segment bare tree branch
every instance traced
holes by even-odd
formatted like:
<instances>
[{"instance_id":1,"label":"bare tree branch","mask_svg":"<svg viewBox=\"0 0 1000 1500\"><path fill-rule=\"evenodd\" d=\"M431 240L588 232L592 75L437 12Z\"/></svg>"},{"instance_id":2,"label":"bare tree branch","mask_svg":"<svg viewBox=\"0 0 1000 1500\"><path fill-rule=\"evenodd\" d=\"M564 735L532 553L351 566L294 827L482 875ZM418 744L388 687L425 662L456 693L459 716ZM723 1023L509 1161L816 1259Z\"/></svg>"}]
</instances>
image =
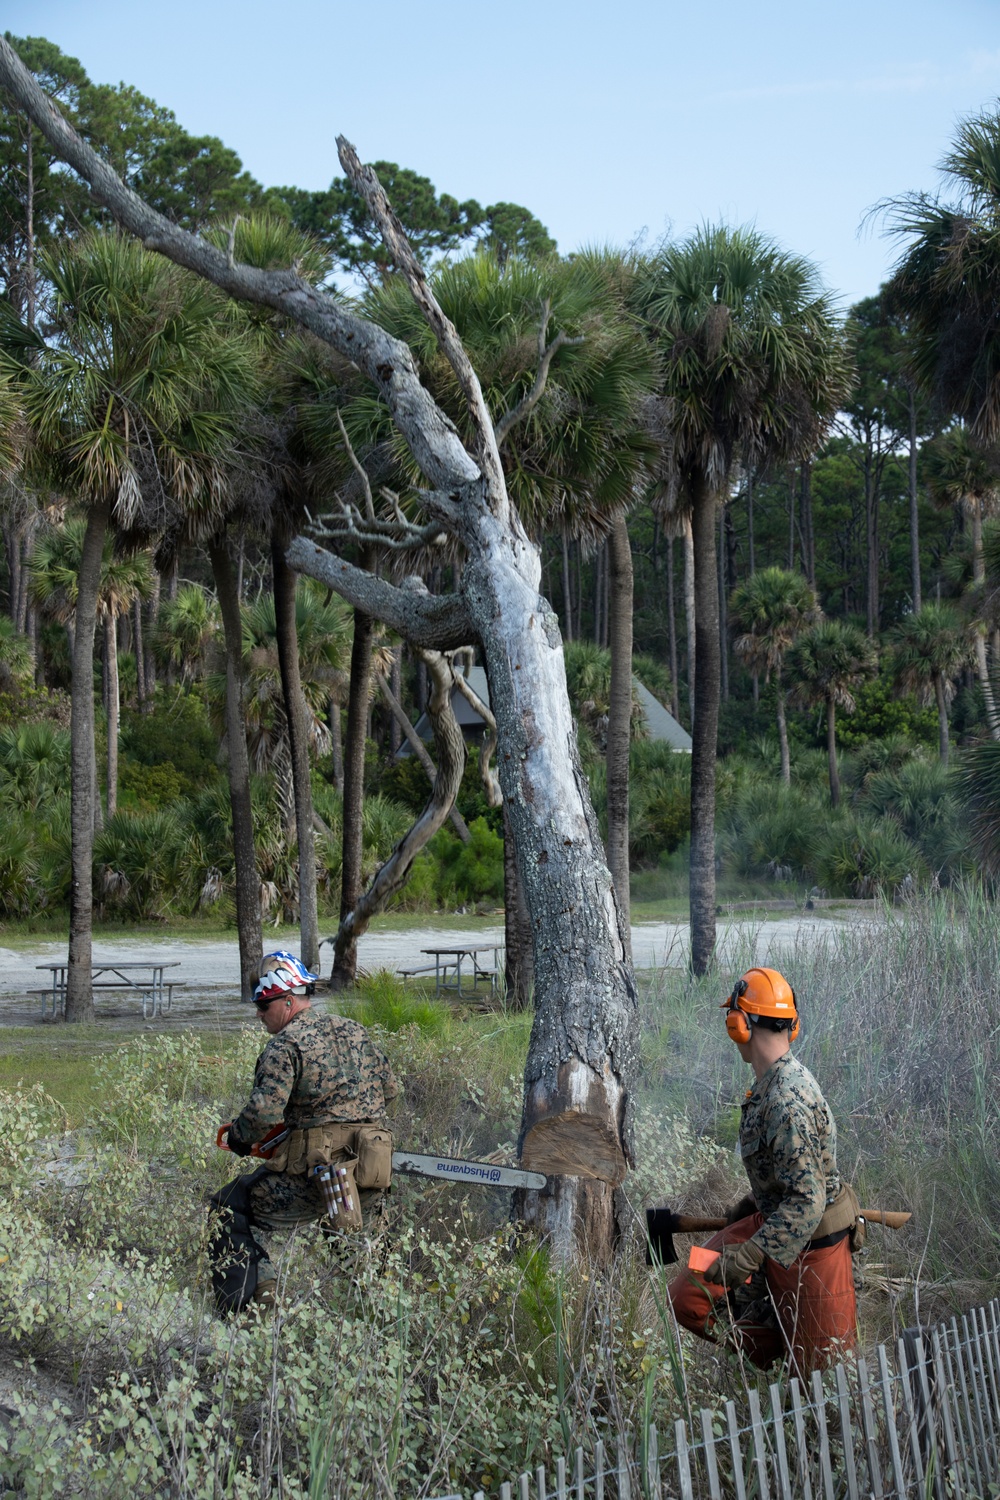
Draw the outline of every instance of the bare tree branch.
<instances>
[{"instance_id":1,"label":"bare tree branch","mask_svg":"<svg viewBox=\"0 0 1000 1500\"><path fill-rule=\"evenodd\" d=\"M426 772L433 787L437 777L437 771L429 753L402 706L392 691L387 678L382 674L378 674L376 678L377 684L413 753ZM471 836L468 827L457 806L453 804L449 814L451 821L463 843L469 843Z\"/></svg>"},{"instance_id":2,"label":"bare tree branch","mask_svg":"<svg viewBox=\"0 0 1000 1500\"><path fill-rule=\"evenodd\" d=\"M455 595L437 596L408 587L397 587L350 563L335 553L320 547L303 537L296 537L285 552L289 564L298 571L321 581L362 612L384 622L413 645L428 649L450 650L478 641L478 635L462 599Z\"/></svg>"},{"instance_id":3,"label":"bare tree branch","mask_svg":"<svg viewBox=\"0 0 1000 1500\"><path fill-rule=\"evenodd\" d=\"M399 520L365 519L351 502L340 500L340 515L315 520L306 509L309 534L315 537L373 545L395 552L403 552L445 544L446 534L438 521L430 522L421 527L409 521L401 513Z\"/></svg>"},{"instance_id":4,"label":"bare tree branch","mask_svg":"<svg viewBox=\"0 0 1000 1500\"><path fill-rule=\"evenodd\" d=\"M418 819L377 872L353 909L342 920L335 939L335 954L363 934L372 918L403 885L416 857L442 825L454 805L465 767L465 748L463 735L453 710L451 695L455 674L449 656L433 650L420 650L419 654L428 668L431 684L428 712L433 728L439 768L433 780L430 797Z\"/></svg>"},{"instance_id":5,"label":"bare tree branch","mask_svg":"<svg viewBox=\"0 0 1000 1500\"><path fill-rule=\"evenodd\" d=\"M454 425L421 385L415 359L407 346L290 271L266 271L230 261L226 252L175 225L144 203L70 126L7 41L0 36L0 81L17 107L38 127L59 159L68 163L90 184L93 196L110 210L114 218L147 246L206 278L234 297L274 308L307 327L357 366L379 389L418 464L434 487L450 491L481 478L477 464L466 450Z\"/></svg>"},{"instance_id":6,"label":"bare tree branch","mask_svg":"<svg viewBox=\"0 0 1000 1500\"><path fill-rule=\"evenodd\" d=\"M370 481L367 473L357 456L349 437L339 407L335 413L339 430L350 462L361 482L366 503L366 510L368 519L374 521L375 517L375 512Z\"/></svg>"},{"instance_id":7,"label":"bare tree branch","mask_svg":"<svg viewBox=\"0 0 1000 1500\"><path fill-rule=\"evenodd\" d=\"M496 444L500 448L513 427L525 419L538 403L545 389L552 360L562 347L581 345L584 341L583 336L572 338L563 331L559 332L549 345L545 343L551 312L551 303L547 298L543 304L538 337L538 351L539 361L535 380L531 389L514 408L506 413L496 425Z\"/></svg>"},{"instance_id":8,"label":"bare tree branch","mask_svg":"<svg viewBox=\"0 0 1000 1500\"><path fill-rule=\"evenodd\" d=\"M488 482L491 508L495 510L508 504L501 464L492 421L478 378L454 325L441 308L429 285L426 275L407 238L405 232L372 168L362 164L353 145L342 136L337 136L339 159L352 184L364 199L393 260L405 278L412 294L455 374L467 402L476 437L476 456Z\"/></svg>"},{"instance_id":9,"label":"bare tree branch","mask_svg":"<svg viewBox=\"0 0 1000 1500\"><path fill-rule=\"evenodd\" d=\"M470 706L480 715L486 726L486 732L480 751L480 773L488 806L493 807L501 806L503 799L499 781L491 763L496 750L498 737L496 720L490 708L476 693L464 673L458 671L455 675L456 684Z\"/></svg>"}]
</instances>

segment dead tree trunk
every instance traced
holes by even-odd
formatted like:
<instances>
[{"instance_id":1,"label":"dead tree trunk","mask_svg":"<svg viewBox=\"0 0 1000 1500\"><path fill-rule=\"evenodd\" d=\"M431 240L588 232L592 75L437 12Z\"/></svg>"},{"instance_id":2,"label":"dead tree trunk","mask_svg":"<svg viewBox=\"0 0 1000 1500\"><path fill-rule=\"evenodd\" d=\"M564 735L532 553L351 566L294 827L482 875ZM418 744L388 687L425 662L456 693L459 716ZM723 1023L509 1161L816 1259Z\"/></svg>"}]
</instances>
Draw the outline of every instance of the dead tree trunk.
<instances>
[{"instance_id":1,"label":"dead tree trunk","mask_svg":"<svg viewBox=\"0 0 1000 1500\"><path fill-rule=\"evenodd\" d=\"M616 1192L632 1157L632 1082L637 1061L637 997L621 919L576 750L558 623L540 592L540 559L507 495L499 451L506 424L523 420L539 400L558 337L545 348L534 387L494 428L479 383L453 326L442 312L372 170L362 166L349 143L339 141L342 166L363 198L464 394L468 412L469 447L420 382L415 360L409 348L291 271L265 271L235 263L226 251L177 227L142 203L106 163L74 133L5 40L0 39L0 82L45 135L57 156L82 172L99 202L147 245L213 281L232 295L269 306L297 320L354 362L384 400L429 485L418 494L427 527L398 518L400 544L425 546L446 531L464 548L466 562L458 597L417 599L302 537L287 551L290 564L320 578L366 614L381 618L412 642L440 650L477 641L482 645L499 736L498 767L532 922L535 976L535 1015L526 1067L521 1142L524 1164L547 1175L547 1188L527 1195L524 1216L551 1240L555 1255L565 1257L579 1244L595 1259L608 1264L617 1239ZM379 541L362 520L350 526L352 545Z\"/></svg>"}]
</instances>

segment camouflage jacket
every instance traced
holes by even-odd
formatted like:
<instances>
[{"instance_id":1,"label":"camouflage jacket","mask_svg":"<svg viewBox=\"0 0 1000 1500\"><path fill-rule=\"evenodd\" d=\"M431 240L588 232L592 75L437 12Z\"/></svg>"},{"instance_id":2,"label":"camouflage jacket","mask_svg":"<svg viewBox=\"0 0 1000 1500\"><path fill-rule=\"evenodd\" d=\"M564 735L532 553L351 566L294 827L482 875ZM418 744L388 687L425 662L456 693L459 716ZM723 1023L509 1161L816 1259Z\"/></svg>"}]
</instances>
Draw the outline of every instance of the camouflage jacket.
<instances>
[{"instance_id":1,"label":"camouflage jacket","mask_svg":"<svg viewBox=\"0 0 1000 1500\"><path fill-rule=\"evenodd\" d=\"M819 1086L809 1071L789 1052L783 1055L750 1090L742 1108L739 1149L756 1203L765 1221L753 1238L770 1258L786 1268L809 1243L824 1212L841 1191L836 1158L836 1126Z\"/></svg>"},{"instance_id":2,"label":"camouflage jacket","mask_svg":"<svg viewBox=\"0 0 1000 1500\"><path fill-rule=\"evenodd\" d=\"M310 1008L299 1014L270 1039L256 1062L253 1087L249 1100L233 1124L234 1134L247 1145L260 1140L273 1126L283 1121L297 1130L335 1122L385 1123L386 1103L398 1094L398 1085L388 1061L359 1023L337 1015L326 1015Z\"/></svg>"}]
</instances>

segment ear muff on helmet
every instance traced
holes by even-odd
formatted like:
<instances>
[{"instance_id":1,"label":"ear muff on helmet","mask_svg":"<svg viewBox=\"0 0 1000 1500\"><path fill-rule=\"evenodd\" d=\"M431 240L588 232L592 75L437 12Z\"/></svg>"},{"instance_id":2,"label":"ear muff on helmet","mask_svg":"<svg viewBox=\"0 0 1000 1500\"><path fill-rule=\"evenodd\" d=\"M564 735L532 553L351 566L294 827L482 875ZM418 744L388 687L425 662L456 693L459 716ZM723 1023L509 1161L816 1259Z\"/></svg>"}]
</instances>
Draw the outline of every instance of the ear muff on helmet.
<instances>
[{"instance_id":1,"label":"ear muff on helmet","mask_svg":"<svg viewBox=\"0 0 1000 1500\"><path fill-rule=\"evenodd\" d=\"M742 995L746 992L747 984L745 979L741 979L736 984L729 999L726 1017L726 1026L728 1035L734 1042L744 1044L749 1042L751 1034L749 1022L746 1015L738 1006L738 1002Z\"/></svg>"},{"instance_id":2,"label":"ear muff on helmet","mask_svg":"<svg viewBox=\"0 0 1000 1500\"><path fill-rule=\"evenodd\" d=\"M727 1010L726 1021L727 1033L735 1043L748 1043L751 1036L750 1017L789 1022L789 1040L794 1041L799 1033L800 1022L794 990L777 970L756 968L748 971L736 984L728 1000L723 1003Z\"/></svg>"}]
</instances>

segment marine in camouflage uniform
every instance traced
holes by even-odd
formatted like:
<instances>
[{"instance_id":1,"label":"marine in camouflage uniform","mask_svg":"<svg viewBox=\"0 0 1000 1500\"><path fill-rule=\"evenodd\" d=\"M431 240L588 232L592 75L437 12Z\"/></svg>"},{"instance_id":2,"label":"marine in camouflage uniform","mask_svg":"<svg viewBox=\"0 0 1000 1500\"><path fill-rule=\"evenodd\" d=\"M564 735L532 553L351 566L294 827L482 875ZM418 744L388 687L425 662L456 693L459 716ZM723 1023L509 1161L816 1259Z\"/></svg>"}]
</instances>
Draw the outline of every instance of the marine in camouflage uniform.
<instances>
[{"instance_id":1,"label":"marine in camouflage uniform","mask_svg":"<svg viewBox=\"0 0 1000 1500\"><path fill-rule=\"evenodd\" d=\"M391 1066L361 1025L347 1018L315 1012L300 994L275 992L269 1002L266 988L257 1004L271 1038L257 1060L252 1091L246 1104L230 1127L226 1143L239 1155L245 1155L276 1126L285 1123L292 1131L310 1131L322 1126L359 1124L386 1125L387 1108L399 1092ZM319 1185L310 1173L281 1170L281 1156L250 1173L241 1175L212 1197L213 1231L210 1247L216 1301L222 1311L235 1311L250 1300L269 1301L276 1276L266 1248L254 1231L266 1233L322 1220L325 1232L335 1232L325 1208ZM384 1210L385 1191L376 1188L358 1193L364 1221L377 1227Z\"/></svg>"},{"instance_id":2,"label":"marine in camouflage uniform","mask_svg":"<svg viewBox=\"0 0 1000 1500\"><path fill-rule=\"evenodd\" d=\"M793 992L776 970L748 970L750 998L770 993L790 997L788 1027L781 1027L782 1007L756 1011L740 1006L747 1019L728 1028L746 1060L754 1064L756 1079L743 1104L738 1149L748 1176L751 1196L729 1214L730 1223L705 1245L721 1252L719 1260L700 1278L685 1270L671 1283L670 1298L680 1324L714 1342L720 1315L728 1315L727 1338L761 1368L786 1355L802 1376L855 1344L856 1307L849 1235L858 1210L852 1190L842 1183L837 1167L835 1123L815 1077L787 1050L790 1038L798 1032L798 1015Z\"/></svg>"}]
</instances>

